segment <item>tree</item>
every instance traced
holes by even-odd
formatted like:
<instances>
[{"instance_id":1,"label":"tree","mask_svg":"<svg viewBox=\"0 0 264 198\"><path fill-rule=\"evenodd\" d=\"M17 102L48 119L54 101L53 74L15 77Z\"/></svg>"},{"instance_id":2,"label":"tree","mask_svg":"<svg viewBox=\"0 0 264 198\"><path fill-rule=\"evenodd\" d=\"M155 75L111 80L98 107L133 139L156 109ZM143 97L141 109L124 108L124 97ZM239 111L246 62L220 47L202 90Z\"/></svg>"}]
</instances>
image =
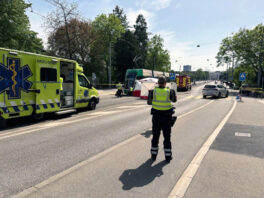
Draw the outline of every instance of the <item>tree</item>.
<instances>
[{"instance_id":1,"label":"tree","mask_svg":"<svg viewBox=\"0 0 264 198\"><path fill-rule=\"evenodd\" d=\"M129 27L126 15L124 12L124 10L118 6L117 5L113 11L113 14L117 17L118 17L122 24L125 29L128 29Z\"/></svg>"},{"instance_id":2,"label":"tree","mask_svg":"<svg viewBox=\"0 0 264 198\"><path fill-rule=\"evenodd\" d=\"M54 37L54 35L58 34L57 30L60 29L59 35L60 33L61 37L66 37L63 39L65 43L63 46L64 48L64 52L60 51L56 51L55 54L67 58L72 59L75 52L75 47L73 44L74 36L71 31L72 31L73 27L69 28L70 23L73 19L77 19L79 17L78 13L79 13L77 6L78 5L73 3L71 4L68 3L64 0L50 0L51 3L56 6L56 10L54 13L54 11L49 14L48 13L47 19L45 24L46 26L50 31L50 37Z\"/></svg>"},{"instance_id":3,"label":"tree","mask_svg":"<svg viewBox=\"0 0 264 198\"><path fill-rule=\"evenodd\" d=\"M69 36L71 43L71 57L78 62L83 65L85 74L89 76L94 72L95 68L90 68L89 66L91 59L90 55L91 47L93 43L97 38L92 29L92 24L88 21L75 19L71 19L67 25ZM67 38L65 35L66 26L59 26L55 32L50 35L48 39L49 49L49 54L68 58L68 53L67 46L68 48Z\"/></svg>"},{"instance_id":4,"label":"tree","mask_svg":"<svg viewBox=\"0 0 264 198\"><path fill-rule=\"evenodd\" d=\"M92 51L95 51L99 54L92 53L94 54L93 61L97 62L99 64L103 64L103 66L105 66L108 82L109 80L109 73L110 59L111 61L113 54L114 56L114 52L112 52L112 47L113 45L125 30L120 21L119 18L112 14L107 15L103 14L102 14L98 16L97 16L93 22L92 24L96 35L98 36L98 38L94 43L92 47ZM111 56L110 54L111 51Z\"/></svg>"},{"instance_id":5,"label":"tree","mask_svg":"<svg viewBox=\"0 0 264 198\"><path fill-rule=\"evenodd\" d=\"M167 72L171 70L170 56L168 51L164 49L163 40L160 36L161 35L154 35L151 39L148 44L148 50L147 55L146 68L154 70L162 71Z\"/></svg>"},{"instance_id":6,"label":"tree","mask_svg":"<svg viewBox=\"0 0 264 198\"><path fill-rule=\"evenodd\" d=\"M30 30L30 25L28 17L25 13L26 9L32 5L26 3L22 0L2 0L0 3L0 46L13 49L21 50L38 53L43 52L43 47L42 40L38 38L36 32Z\"/></svg>"},{"instance_id":7,"label":"tree","mask_svg":"<svg viewBox=\"0 0 264 198\"><path fill-rule=\"evenodd\" d=\"M201 68L199 69L197 69L196 73L195 71L195 76L196 80L205 80L205 76L206 78L205 73Z\"/></svg>"},{"instance_id":8,"label":"tree","mask_svg":"<svg viewBox=\"0 0 264 198\"><path fill-rule=\"evenodd\" d=\"M136 24L134 26L135 30L134 34L136 39L137 39L138 52L136 53L140 55L140 59L138 61L137 67L140 68L145 68L146 59L147 55L148 38L147 29L147 23L143 15L139 14L136 20Z\"/></svg>"},{"instance_id":9,"label":"tree","mask_svg":"<svg viewBox=\"0 0 264 198\"><path fill-rule=\"evenodd\" d=\"M217 57L218 62L218 66L223 63L228 63L232 62L232 66L233 65L237 66L242 64L245 71L253 71L254 75L258 76L257 81L259 88L261 85L263 86L262 80L264 64L264 26L261 24L250 30L246 29L241 29L235 34L232 37L226 38L222 41Z\"/></svg>"},{"instance_id":10,"label":"tree","mask_svg":"<svg viewBox=\"0 0 264 198\"><path fill-rule=\"evenodd\" d=\"M130 30L126 30L126 31L117 41L115 45L115 75L116 79L120 82L123 82L125 77L126 70L135 67L134 59L136 56L136 40L134 34Z\"/></svg>"}]
</instances>

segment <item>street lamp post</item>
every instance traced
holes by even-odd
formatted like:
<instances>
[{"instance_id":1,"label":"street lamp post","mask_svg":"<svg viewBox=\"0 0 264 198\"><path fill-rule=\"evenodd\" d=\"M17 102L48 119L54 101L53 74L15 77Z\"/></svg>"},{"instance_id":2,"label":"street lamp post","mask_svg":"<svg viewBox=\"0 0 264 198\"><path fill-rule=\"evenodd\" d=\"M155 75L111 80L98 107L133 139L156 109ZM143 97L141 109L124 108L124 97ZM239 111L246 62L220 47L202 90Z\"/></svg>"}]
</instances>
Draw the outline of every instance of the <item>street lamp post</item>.
<instances>
[{"instance_id":1,"label":"street lamp post","mask_svg":"<svg viewBox=\"0 0 264 198\"><path fill-rule=\"evenodd\" d=\"M111 58L112 52L111 47L112 49L111 41L110 39L109 48L109 68L107 69L109 69L108 73L109 77L108 75L109 83L109 88L111 88L111 62L112 62Z\"/></svg>"},{"instance_id":2,"label":"street lamp post","mask_svg":"<svg viewBox=\"0 0 264 198\"><path fill-rule=\"evenodd\" d=\"M112 40L112 36L114 32L114 30L111 30L110 35L109 50L109 64L108 71L108 75L109 83L108 81L109 85L109 88L111 88L111 70L112 58L111 60L112 52L112 42L111 44Z\"/></svg>"}]
</instances>

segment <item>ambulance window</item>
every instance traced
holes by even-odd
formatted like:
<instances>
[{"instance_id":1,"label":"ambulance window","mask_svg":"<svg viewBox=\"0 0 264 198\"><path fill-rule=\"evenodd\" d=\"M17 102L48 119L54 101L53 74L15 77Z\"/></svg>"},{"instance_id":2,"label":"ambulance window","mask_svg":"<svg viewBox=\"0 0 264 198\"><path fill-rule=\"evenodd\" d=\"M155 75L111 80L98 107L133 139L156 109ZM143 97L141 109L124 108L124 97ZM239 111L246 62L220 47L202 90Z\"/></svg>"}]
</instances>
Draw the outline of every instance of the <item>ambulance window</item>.
<instances>
[{"instance_id":1,"label":"ambulance window","mask_svg":"<svg viewBox=\"0 0 264 198\"><path fill-rule=\"evenodd\" d=\"M81 75L78 75L79 82L80 86L85 87L87 88L89 84L85 77Z\"/></svg>"},{"instance_id":2,"label":"ambulance window","mask_svg":"<svg viewBox=\"0 0 264 198\"><path fill-rule=\"evenodd\" d=\"M41 68L40 75L41 73L41 81L44 82L42 81L47 82L57 82L57 70L52 68Z\"/></svg>"}]
</instances>

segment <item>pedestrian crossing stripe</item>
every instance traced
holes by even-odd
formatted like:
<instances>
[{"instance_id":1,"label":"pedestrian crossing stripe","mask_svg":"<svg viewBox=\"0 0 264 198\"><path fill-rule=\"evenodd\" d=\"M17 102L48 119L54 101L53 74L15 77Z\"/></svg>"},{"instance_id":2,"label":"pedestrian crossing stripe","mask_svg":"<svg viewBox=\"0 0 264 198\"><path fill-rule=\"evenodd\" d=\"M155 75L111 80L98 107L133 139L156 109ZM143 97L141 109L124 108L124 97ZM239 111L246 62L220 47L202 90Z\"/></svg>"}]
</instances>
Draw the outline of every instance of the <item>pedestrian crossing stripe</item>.
<instances>
[{"instance_id":1,"label":"pedestrian crossing stripe","mask_svg":"<svg viewBox=\"0 0 264 198\"><path fill-rule=\"evenodd\" d=\"M187 97L186 98L190 99L194 97L194 96L191 95Z\"/></svg>"}]
</instances>

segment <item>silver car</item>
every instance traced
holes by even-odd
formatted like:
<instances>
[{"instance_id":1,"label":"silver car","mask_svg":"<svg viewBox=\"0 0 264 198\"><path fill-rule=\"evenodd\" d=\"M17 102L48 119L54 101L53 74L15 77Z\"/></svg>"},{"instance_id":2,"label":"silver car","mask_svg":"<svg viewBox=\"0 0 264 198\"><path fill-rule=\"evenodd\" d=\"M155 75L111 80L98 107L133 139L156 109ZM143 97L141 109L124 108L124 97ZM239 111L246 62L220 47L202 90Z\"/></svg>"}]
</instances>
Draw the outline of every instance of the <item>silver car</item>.
<instances>
[{"instance_id":1,"label":"silver car","mask_svg":"<svg viewBox=\"0 0 264 198\"><path fill-rule=\"evenodd\" d=\"M216 98L224 97L228 97L229 93L227 89L222 85L205 85L202 91L203 97L204 98L206 98L207 96L218 97Z\"/></svg>"}]
</instances>

